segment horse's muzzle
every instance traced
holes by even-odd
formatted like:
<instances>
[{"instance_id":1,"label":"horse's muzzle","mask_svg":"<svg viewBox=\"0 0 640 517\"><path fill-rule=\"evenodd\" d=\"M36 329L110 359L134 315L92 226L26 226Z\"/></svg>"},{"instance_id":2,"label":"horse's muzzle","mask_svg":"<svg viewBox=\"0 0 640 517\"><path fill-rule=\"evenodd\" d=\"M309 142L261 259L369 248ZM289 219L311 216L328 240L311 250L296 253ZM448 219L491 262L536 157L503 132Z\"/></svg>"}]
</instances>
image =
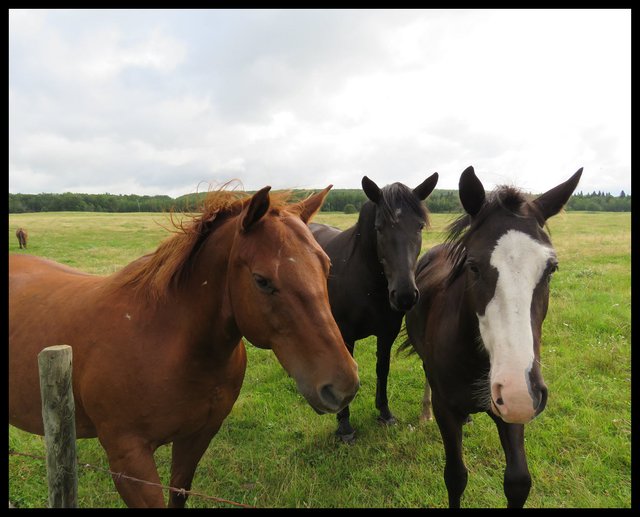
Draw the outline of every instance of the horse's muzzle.
<instances>
[{"instance_id":1,"label":"horse's muzzle","mask_svg":"<svg viewBox=\"0 0 640 517\"><path fill-rule=\"evenodd\" d=\"M331 384L324 385L319 391L319 397L324 407L324 412L336 413L345 408L353 399L359 387L359 379L354 389L347 392L341 391ZM318 412L318 408L313 408L317 410Z\"/></svg>"},{"instance_id":2,"label":"horse's muzzle","mask_svg":"<svg viewBox=\"0 0 640 517\"><path fill-rule=\"evenodd\" d=\"M391 290L389 297L390 306L395 310L399 312L406 312L410 310L417 303L419 299L419 292L417 288L414 288L399 294L396 290Z\"/></svg>"}]
</instances>

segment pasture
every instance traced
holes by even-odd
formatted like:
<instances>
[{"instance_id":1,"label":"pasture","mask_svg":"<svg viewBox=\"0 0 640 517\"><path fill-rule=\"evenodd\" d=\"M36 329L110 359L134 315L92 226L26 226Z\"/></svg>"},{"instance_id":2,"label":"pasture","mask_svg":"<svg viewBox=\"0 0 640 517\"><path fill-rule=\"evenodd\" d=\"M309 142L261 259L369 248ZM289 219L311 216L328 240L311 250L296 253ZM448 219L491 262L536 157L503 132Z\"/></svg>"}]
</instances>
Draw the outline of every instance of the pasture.
<instances>
[{"instance_id":1,"label":"pasture","mask_svg":"<svg viewBox=\"0 0 640 517\"><path fill-rule=\"evenodd\" d=\"M200 462L193 483L194 492L259 507L396 508L447 507L447 497L442 475L444 454L436 422L418 423L425 377L417 356L396 355L393 348L388 390L390 406L399 424L386 428L377 423L375 404L375 341L371 338L355 346L355 357L360 369L361 389L352 403L352 423L357 430L355 446L340 443L335 437L336 416L315 414L270 351L247 346L248 362L244 384L234 408ZM533 482L526 508L627 508L631 507L631 213L563 212L548 222L561 267L552 280L549 312L543 327L541 363L549 394L546 410L525 428L526 451ZM143 213L128 214L61 212L9 215L9 251L43 256L94 274L108 275L138 257L153 250L172 228L167 215ZM488 416L479 413L464 429L464 456L470 477L462 502L463 507L506 507L502 486L504 459L495 426ZM108 464L97 439L78 440L78 463L101 468L78 467L78 507L124 507L107 472ZM19 507L47 507L46 462L30 456L9 455L9 500ZM9 451L44 457L44 439L9 427ZM431 214L431 227L423 235L423 250L443 240L451 214ZM345 228L353 224L358 214L319 213L314 221ZM168 483L170 446L160 447L155 457L163 483ZM186 506L196 508L230 506L192 495ZM29 249L20 251L14 230L20 225L29 231Z\"/></svg>"}]
</instances>

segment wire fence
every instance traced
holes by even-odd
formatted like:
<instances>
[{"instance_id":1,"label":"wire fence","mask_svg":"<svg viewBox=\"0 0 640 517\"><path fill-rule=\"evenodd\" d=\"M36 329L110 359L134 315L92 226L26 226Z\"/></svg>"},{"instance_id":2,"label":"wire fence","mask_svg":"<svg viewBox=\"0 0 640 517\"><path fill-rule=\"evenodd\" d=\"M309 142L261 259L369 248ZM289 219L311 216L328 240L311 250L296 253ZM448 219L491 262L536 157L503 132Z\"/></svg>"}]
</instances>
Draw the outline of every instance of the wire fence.
<instances>
[{"instance_id":1,"label":"wire fence","mask_svg":"<svg viewBox=\"0 0 640 517\"><path fill-rule=\"evenodd\" d=\"M216 503L229 505L246 508L256 508L254 506L225 499L182 488L177 488L148 481L129 476L120 472L114 472L106 468L84 463L78 460L78 466L89 469L106 473L114 477L115 482L121 479L125 479L147 485L159 487L164 490L171 492L177 493L183 496L198 497L203 498ZM46 457L27 453L18 452L10 449L9 455L26 457L39 460L46 462ZM12 507L11 503L8 504Z\"/></svg>"}]
</instances>

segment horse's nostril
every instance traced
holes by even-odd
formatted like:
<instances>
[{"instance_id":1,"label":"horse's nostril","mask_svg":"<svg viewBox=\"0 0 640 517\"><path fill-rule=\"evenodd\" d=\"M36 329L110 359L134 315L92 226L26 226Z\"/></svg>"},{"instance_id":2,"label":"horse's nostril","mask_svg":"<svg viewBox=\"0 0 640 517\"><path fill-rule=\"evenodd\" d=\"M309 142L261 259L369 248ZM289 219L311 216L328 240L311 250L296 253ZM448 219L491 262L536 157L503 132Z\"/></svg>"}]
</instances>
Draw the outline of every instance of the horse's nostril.
<instances>
[{"instance_id":1,"label":"horse's nostril","mask_svg":"<svg viewBox=\"0 0 640 517\"><path fill-rule=\"evenodd\" d=\"M419 295L417 288L412 290L403 290L399 292L395 290L391 290L389 293L389 300L391 307L395 310L403 312L409 311L417 302Z\"/></svg>"},{"instance_id":2,"label":"horse's nostril","mask_svg":"<svg viewBox=\"0 0 640 517\"><path fill-rule=\"evenodd\" d=\"M502 406L504 405L504 401L501 395L503 386L501 383L494 383L491 388L493 400L497 407L498 406Z\"/></svg>"},{"instance_id":3,"label":"horse's nostril","mask_svg":"<svg viewBox=\"0 0 640 517\"><path fill-rule=\"evenodd\" d=\"M540 389L539 394L538 400L535 408L536 414L537 415L543 411L546 405L548 395L548 391L547 387L543 385Z\"/></svg>"},{"instance_id":4,"label":"horse's nostril","mask_svg":"<svg viewBox=\"0 0 640 517\"><path fill-rule=\"evenodd\" d=\"M336 407L340 406L342 401L338 398L334 392L332 384L328 384L323 386L320 391L320 395L324 402L330 407Z\"/></svg>"}]
</instances>

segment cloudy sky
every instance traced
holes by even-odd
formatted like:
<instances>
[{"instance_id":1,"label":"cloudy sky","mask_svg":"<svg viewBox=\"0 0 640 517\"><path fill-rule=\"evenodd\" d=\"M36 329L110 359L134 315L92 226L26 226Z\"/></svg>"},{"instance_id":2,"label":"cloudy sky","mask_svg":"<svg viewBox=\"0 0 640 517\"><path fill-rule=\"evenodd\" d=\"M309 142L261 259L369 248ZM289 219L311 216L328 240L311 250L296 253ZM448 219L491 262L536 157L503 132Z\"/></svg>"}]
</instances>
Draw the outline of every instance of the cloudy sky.
<instances>
[{"instance_id":1,"label":"cloudy sky","mask_svg":"<svg viewBox=\"0 0 640 517\"><path fill-rule=\"evenodd\" d=\"M382 186L396 180L414 187L435 171L441 173L437 188L457 189L460 173L471 164L488 190L499 184L512 184L540 194L585 167L578 191L631 192L631 10L274 10L9 10L9 193L63 192L180 195L238 178L248 191L270 185L274 188L358 188L365 174Z\"/></svg>"}]
</instances>

